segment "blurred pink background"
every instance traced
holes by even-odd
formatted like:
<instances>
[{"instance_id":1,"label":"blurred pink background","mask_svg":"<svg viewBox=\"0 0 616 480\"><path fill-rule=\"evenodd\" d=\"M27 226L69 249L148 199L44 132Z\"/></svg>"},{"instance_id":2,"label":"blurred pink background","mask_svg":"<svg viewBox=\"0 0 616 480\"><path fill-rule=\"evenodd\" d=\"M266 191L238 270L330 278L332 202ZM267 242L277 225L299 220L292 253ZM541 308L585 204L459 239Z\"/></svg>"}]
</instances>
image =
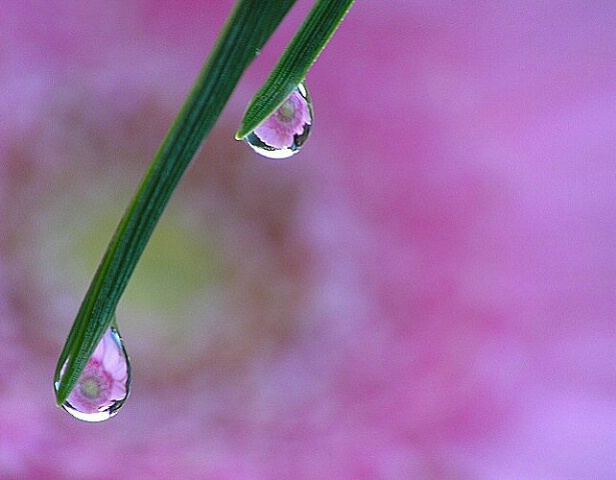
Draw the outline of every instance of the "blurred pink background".
<instances>
[{"instance_id":1,"label":"blurred pink background","mask_svg":"<svg viewBox=\"0 0 616 480\"><path fill-rule=\"evenodd\" d=\"M133 363L132 395L118 416L101 425L78 422L53 404L52 377L56 359L104 248L152 156L210 50L233 2L89 1L3 1L0 24L0 479L106 479L119 478L214 479L616 479L616 74L616 4L612 2L472 2L358 1L307 79L316 110L312 137L300 155L282 163L260 158L232 138L243 111L310 4L302 1L247 73L213 133L179 187L118 309L118 321Z\"/></svg>"}]
</instances>

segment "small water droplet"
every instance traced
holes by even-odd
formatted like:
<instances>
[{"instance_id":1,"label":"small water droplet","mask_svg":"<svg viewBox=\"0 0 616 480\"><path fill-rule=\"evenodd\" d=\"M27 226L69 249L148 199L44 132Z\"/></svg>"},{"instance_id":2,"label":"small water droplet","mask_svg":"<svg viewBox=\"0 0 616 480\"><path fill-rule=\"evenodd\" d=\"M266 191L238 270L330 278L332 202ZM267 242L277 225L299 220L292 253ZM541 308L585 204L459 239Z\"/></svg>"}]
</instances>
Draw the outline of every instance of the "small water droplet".
<instances>
[{"instance_id":1,"label":"small water droplet","mask_svg":"<svg viewBox=\"0 0 616 480\"><path fill-rule=\"evenodd\" d=\"M131 379L130 362L121 337L116 327L112 326L103 337L88 362L75 387L62 407L75 418L90 422L98 422L106 420L116 415L128 397ZM58 381L54 387L58 389Z\"/></svg>"},{"instance_id":2,"label":"small water droplet","mask_svg":"<svg viewBox=\"0 0 616 480\"><path fill-rule=\"evenodd\" d=\"M299 152L309 136L313 121L313 112L312 103L306 85L303 81L296 89L281 105L277 110L252 132L245 137L245 141L252 147L254 151L265 157L275 159L285 159Z\"/></svg>"}]
</instances>

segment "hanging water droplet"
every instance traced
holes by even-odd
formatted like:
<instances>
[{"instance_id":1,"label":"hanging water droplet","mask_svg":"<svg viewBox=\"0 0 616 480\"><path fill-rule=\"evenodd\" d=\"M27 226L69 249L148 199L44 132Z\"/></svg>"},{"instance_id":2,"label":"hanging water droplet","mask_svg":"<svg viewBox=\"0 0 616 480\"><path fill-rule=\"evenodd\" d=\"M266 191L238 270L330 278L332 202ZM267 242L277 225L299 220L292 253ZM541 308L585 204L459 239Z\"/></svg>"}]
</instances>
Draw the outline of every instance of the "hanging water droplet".
<instances>
[{"instance_id":1,"label":"hanging water droplet","mask_svg":"<svg viewBox=\"0 0 616 480\"><path fill-rule=\"evenodd\" d=\"M98 422L106 420L117 414L128 396L130 387L131 376L129 359L121 337L116 327L112 326L103 337L90 358L76 385L62 406L71 415L81 420L91 422ZM56 391L59 383L55 381Z\"/></svg>"},{"instance_id":2,"label":"hanging water droplet","mask_svg":"<svg viewBox=\"0 0 616 480\"><path fill-rule=\"evenodd\" d=\"M299 152L309 136L313 120L312 102L304 82L302 82L295 90L281 105L278 109L252 132L245 137L245 141L259 154L272 159L282 159L287 158Z\"/></svg>"}]
</instances>

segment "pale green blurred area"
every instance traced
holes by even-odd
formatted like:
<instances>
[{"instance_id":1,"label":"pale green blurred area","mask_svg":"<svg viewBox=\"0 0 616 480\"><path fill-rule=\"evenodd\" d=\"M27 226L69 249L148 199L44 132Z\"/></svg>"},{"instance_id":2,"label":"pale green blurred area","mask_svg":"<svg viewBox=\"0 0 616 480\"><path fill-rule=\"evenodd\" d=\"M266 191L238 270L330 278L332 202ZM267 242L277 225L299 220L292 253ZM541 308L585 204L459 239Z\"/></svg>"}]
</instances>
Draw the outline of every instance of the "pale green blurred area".
<instances>
[{"instance_id":1,"label":"pale green blurred area","mask_svg":"<svg viewBox=\"0 0 616 480\"><path fill-rule=\"evenodd\" d=\"M124 301L138 308L150 308L171 315L185 307L196 293L200 292L220 274L221 267L220 260L206 244L207 238L201 231L201 236L189 225L183 224L175 207L166 213L165 220L160 223L141 260L124 295ZM73 268L71 273L81 278L93 270L93 259L99 260L106 241L118 222L117 211L122 209L123 204L106 205L110 210L96 210L96 214L88 219L90 223L81 222L77 225L57 225L72 232L62 253L66 255L70 253L70 258L63 259Z\"/></svg>"},{"instance_id":2,"label":"pale green blurred area","mask_svg":"<svg viewBox=\"0 0 616 480\"><path fill-rule=\"evenodd\" d=\"M176 205L168 211L159 225L138 265L118 308L117 317L120 328L137 369L137 377L143 377L148 370L145 366L156 360L157 353L164 352L167 365L173 365L175 370L182 370L183 354L198 354L198 346L193 343L194 339L203 338L203 349L207 347L207 338L201 333L203 328L216 323L216 316L211 316L212 297L219 288L222 261L207 243L207 235L181 217L181 205ZM118 213L125 207L119 202L124 195L115 196L111 195L108 202L80 203L82 211L65 223L57 222L55 228L62 231L65 236L60 243L50 243L58 248L51 256L58 263L53 267L63 277L61 285L71 285L71 292L81 292L88 284L119 219ZM73 318L67 317L64 323L68 327Z\"/></svg>"}]
</instances>

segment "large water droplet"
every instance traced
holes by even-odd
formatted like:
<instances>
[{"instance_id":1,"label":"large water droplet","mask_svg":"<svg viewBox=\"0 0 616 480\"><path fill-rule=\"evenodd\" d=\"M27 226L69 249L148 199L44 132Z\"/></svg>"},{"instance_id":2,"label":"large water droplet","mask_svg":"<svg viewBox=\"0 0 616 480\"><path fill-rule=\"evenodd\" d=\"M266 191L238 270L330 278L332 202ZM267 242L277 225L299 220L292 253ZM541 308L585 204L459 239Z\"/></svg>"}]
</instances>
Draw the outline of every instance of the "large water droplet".
<instances>
[{"instance_id":1,"label":"large water droplet","mask_svg":"<svg viewBox=\"0 0 616 480\"><path fill-rule=\"evenodd\" d=\"M245 137L246 142L259 154L272 159L282 159L287 158L299 152L309 136L313 121L313 112L311 98L303 81L281 105L278 109L252 132Z\"/></svg>"},{"instance_id":2,"label":"large water droplet","mask_svg":"<svg viewBox=\"0 0 616 480\"><path fill-rule=\"evenodd\" d=\"M75 418L90 422L98 422L106 420L116 415L128 397L131 379L130 362L121 337L116 327L112 326L103 337L90 358L75 387L62 407ZM58 382L54 384L57 391Z\"/></svg>"}]
</instances>

